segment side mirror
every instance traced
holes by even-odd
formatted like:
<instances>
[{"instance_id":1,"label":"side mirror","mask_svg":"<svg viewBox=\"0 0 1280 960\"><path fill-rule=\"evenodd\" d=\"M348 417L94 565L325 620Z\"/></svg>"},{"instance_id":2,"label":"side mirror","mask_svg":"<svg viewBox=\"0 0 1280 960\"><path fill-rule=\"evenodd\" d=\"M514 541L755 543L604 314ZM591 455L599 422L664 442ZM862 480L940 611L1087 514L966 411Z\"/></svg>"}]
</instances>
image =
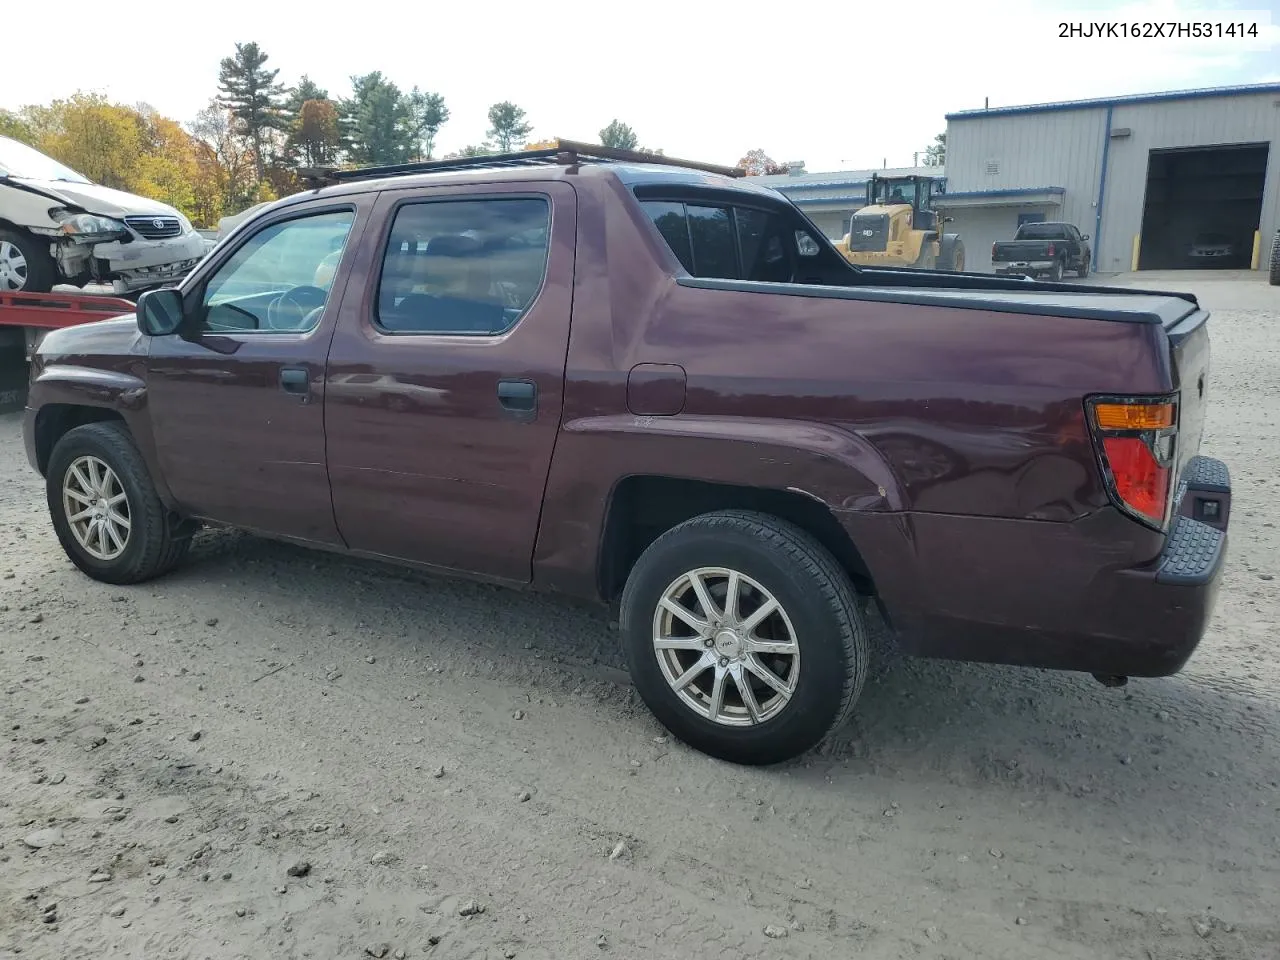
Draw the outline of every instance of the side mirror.
<instances>
[{"instance_id":1,"label":"side mirror","mask_svg":"<svg viewBox=\"0 0 1280 960\"><path fill-rule=\"evenodd\" d=\"M1091 238L1089 234L1082 234L1081 237L1083 241L1087 241Z\"/></svg>"},{"instance_id":2,"label":"side mirror","mask_svg":"<svg viewBox=\"0 0 1280 960\"><path fill-rule=\"evenodd\" d=\"M154 337L171 335L177 331L183 320L183 303L181 294L176 288L163 288L147 291L141 294L137 302L136 317L138 327L143 334Z\"/></svg>"},{"instance_id":3,"label":"side mirror","mask_svg":"<svg viewBox=\"0 0 1280 960\"><path fill-rule=\"evenodd\" d=\"M942 218L942 223L949 223L954 222L954 217L946 216Z\"/></svg>"}]
</instances>

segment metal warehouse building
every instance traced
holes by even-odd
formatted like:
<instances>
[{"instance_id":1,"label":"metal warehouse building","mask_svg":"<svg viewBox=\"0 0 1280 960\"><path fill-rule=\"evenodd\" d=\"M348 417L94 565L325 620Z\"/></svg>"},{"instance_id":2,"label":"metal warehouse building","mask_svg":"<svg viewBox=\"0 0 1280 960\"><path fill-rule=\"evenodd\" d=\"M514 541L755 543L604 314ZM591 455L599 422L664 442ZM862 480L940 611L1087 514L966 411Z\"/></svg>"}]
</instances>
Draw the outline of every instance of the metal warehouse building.
<instances>
[{"instance_id":1,"label":"metal warehouse building","mask_svg":"<svg viewBox=\"0 0 1280 960\"><path fill-rule=\"evenodd\" d=\"M1233 267L1260 267L1280 219L1280 83L954 112L947 116L947 195L939 202L965 243L969 270L990 270L991 243L1012 237L1019 224L1028 220L1065 220L1090 235L1097 272L1190 267L1189 247L1206 236L1219 235L1231 243Z\"/></svg>"}]
</instances>

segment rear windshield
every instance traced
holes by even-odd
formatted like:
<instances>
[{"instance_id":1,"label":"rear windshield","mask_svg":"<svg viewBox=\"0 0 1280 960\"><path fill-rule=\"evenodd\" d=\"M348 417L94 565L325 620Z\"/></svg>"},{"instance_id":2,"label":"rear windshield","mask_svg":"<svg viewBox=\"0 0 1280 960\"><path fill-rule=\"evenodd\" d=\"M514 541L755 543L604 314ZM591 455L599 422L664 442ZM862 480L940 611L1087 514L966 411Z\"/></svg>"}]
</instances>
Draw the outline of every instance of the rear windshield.
<instances>
[{"instance_id":1,"label":"rear windshield","mask_svg":"<svg viewBox=\"0 0 1280 960\"><path fill-rule=\"evenodd\" d=\"M1064 239L1068 237L1067 227L1061 224L1045 223L1028 223L1019 228L1019 239L1035 240L1042 239Z\"/></svg>"}]
</instances>

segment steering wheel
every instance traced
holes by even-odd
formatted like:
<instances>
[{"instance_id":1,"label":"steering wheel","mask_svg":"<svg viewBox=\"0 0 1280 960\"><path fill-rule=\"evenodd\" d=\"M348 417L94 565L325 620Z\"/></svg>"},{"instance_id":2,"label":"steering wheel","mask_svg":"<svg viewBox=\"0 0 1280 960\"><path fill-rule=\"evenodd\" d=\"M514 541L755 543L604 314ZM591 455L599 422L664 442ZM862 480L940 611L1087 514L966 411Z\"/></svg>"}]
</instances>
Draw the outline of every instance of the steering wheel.
<instances>
[{"instance_id":1,"label":"steering wheel","mask_svg":"<svg viewBox=\"0 0 1280 960\"><path fill-rule=\"evenodd\" d=\"M292 331L304 330L317 312L323 309L327 298L326 292L317 286L307 285L300 285L282 293L267 304L266 327L271 330Z\"/></svg>"}]
</instances>

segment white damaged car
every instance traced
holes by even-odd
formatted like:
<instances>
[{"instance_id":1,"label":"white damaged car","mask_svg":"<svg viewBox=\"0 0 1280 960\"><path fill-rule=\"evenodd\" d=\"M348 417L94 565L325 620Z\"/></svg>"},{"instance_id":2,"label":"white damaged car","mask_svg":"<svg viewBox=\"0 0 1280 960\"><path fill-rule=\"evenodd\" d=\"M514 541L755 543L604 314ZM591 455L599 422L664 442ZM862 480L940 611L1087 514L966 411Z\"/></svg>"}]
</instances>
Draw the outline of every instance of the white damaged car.
<instances>
[{"instance_id":1,"label":"white damaged car","mask_svg":"<svg viewBox=\"0 0 1280 960\"><path fill-rule=\"evenodd\" d=\"M187 274L204 255L209 245L177 209L159 202L99 185L19 141L0 136L0 292L46 292L56 285L110 284L117 295L173 283Z\"/></svg>"}]
</instances>

